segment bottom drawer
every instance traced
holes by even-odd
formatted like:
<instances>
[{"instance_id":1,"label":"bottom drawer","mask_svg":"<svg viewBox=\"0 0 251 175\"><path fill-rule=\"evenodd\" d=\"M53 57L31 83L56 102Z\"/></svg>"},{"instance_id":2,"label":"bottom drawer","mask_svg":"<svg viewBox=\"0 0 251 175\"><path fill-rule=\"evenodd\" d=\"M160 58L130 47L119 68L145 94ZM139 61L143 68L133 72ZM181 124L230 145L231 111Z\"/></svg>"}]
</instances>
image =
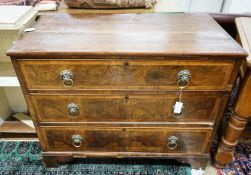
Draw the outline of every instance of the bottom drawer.
<instances>
[{"instance_id":1,"label":"bottom drawer","mask_svg":"<svg viewBox=\"0 0 251 175\"><path fill-rule=\"evenodd\" d=\"M204 153L212 130L209 128L204 129L198 128L128 128L87 128L83 129L83 127L40 127L42 133L47 146L47 151L78 151L111 152L137 152L160 153L188 153L193 154L200 153Z\"/></svg>"}]
</instances>

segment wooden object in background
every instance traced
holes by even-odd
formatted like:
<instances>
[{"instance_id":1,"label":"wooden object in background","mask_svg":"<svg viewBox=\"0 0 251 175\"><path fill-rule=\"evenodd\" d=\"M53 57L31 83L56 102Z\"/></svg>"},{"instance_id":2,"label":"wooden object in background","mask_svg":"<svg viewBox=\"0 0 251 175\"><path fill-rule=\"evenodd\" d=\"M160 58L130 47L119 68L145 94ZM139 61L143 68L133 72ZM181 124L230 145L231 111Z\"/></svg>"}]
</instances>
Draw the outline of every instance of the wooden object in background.
<instances>
[{"instance_id":1,"label":"wooden object in background","mask_svg":"<svg viewBox=\"0 0 251 175\"><path fill-rule=\"evenodd\" d=\"M38 140L37 137L35 129L14 118L15 117L11 116L7 119L6 119L0 127L0 140L34 140Z\"/></svg>"},{"instance_id":2,"label":"wooden object in background","mask_svg":"<svg viewBox=\"0 0 251 175\"><path fill-rule=\"evenodd\" d=\"M236 28L235 21L236 18L243 17L251 17L251 13L247 14L235 14L237 13L230 14L214 13L210 13L209 15L219 24L222 26L224 30L228 32L233 38L236 38L238 32Z\"/></svg>"},{"instance_id":3,"label":"wooden object in background","mask_svg":"<svg viewBox=\"0 0 251 175\"><path fill-rule=\"evenodd\" d=\"M241 18L236 18L236 22L237 28L239 34L240 40L240 42L244 49L248 52L249 56L246 59L246 63L247 67L251 68L251 17L239 17Z\"/></svg>"},{"instance_id":4,"label":"wooden object in background","mask_svg":"<svg viewBox=\"0 0 251 175\"><path fill-rule=\"evenodd\" d=\"M251 86L251 79L250 68L245 75L245 79L243 80L239 94L237 98L234 110L228 122L227 127L222 137L219 145L215 155L215 163L216 167L223 168L232 160L234 149L238 142L238 140L248 121L251 115L251 92L250 94Z\"/></svg>"},{"instance_id":5,"label":"wooden object in background","mask_svg":"<svg viewBox=\"0 0 251 175\"><path fill-rule=\"evenodd\" d=\"M8 120L7 120L3 123L4 124L0 126L0 133L25 133L23 134L28 133L35 133L35 129L14 118L13 117L9 117Z\"/></svg>"},{"instance_id":6,"label":"wooden object in background","mask_svg":"<svg viewBox=\"0 0 251 175\"><path fill-rule=\"evenodd\" d=\"M138 14L106 15L71 13L67 14L50 14L42 16L39 22L34 26L37 30L27 34L8 51L19 79L41 144L43 159L47 166L56 166L75 157L119 157L172 158L184 163L190 163L193 168L204 168L210 158L210 152L211 144L225 108L241 64L246 55L244 51L213 19L206 15L180 14ZM186 85L182 95L184 109L180 115L173 115L173 106L179 99L177 83Z\"/></svg>"},{"instance_id":7,"label":"wooden object in background","mask_svg":"<svg viewBox=\"0 0 251 175\"><path fill-rule=\"evenodd\" d=\"M223 168L232 160L234 149L238 142L238 140L248 121L251 116L251 70L250 72L251 61L251 18L244 17L236 19L237 28L239 33L240 41L242 45L249 54L246 60L245 65L246 68L244 72L244 78L241 85L240 91L237 97L236 102L233 113L228 122L227 127L222 137L219 145L215 155L215 163L217 167Z\"/></svg>"}]
</instances>

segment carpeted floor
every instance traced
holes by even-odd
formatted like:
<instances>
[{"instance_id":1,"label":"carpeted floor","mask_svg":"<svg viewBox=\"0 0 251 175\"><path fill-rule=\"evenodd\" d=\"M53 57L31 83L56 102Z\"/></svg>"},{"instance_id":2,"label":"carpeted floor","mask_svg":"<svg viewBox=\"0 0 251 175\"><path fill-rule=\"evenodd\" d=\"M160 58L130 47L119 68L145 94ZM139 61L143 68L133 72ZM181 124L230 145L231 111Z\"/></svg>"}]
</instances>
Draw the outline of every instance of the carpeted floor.
<instances>
[{"instance_id":1,"label":"carpeted floor","mask_svg":"<svg viewBox=\"0 0 251 175\"><path fill-rule=\"evenodd\" d=\"M234 156L231 163L229 163L225 169L218 169L217 171L218 175L251 175L251 148L250 141L246 142L242 142L242 140L237 146L235 150Z\"/></svg>"},{"instance_id":2,"label":"carpeted floor","mask_svg":"<svg viewBox=\"0 0 251 175\"><path fill-rule=\"evenodd\" d=\"M79 174L88 175L191 175L191 169L188 165L176 164L171 164L166 160L133 159L75 159L70 163L66 164L62 164L59 168L45 168L42 163L40 153L40 148L38 142L5 142L1 141L0 144L0 175L38 175L42 174L55 175L68 175L72 174L81 175Z\"/></svg>"},{"instance_id":3,"label":"carpeted floor","mask_svg":"<svg viewBox=\"0 0 251 175\"><path fill-rule=\"evenodd\" d=\"M95 175L191 175L191 169L188 165L176 164L167 160L134 159L74 159L71 163L67 164L63 164L58 168L45 168L41 160L40 149L38 142L15 142L7 141L9 142L0 141L0 175L38 175L42 174L55 175L68 175L72 174ZM233 160L225 169L218 169L217 171L218 175L251 175L251 147L250 142L241 142L236 148Z\"/></svg>"}]
</instances>

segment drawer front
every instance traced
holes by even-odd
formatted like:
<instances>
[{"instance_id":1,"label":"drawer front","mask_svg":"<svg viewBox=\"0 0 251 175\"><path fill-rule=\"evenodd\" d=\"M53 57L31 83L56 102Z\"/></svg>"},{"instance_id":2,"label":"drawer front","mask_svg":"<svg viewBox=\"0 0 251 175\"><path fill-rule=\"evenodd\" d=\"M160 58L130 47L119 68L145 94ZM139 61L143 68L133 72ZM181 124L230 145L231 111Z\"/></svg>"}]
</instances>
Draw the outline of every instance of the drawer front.
<instances>
[{"instance_id":1,"label":"drawer front","mask_svg":"<svg viewBox=\"0 0 251 175\"><path fill-rule=\"evenodd\" d=\"M176 92L171 92L166 95L155 94L149 95L63 95L32 95L31 98L34 105L37 117L40 122L176 122L212 122L217 115L217 112L221 102L221 94L214 92L209 93L197 92L182 92L182 100L184 104L184 107L181 114L174 115L174 103L180 100Z\"/></svg>"},{"instance_id":2,"label":"drawer front","mask_svg":"<svg viewBox=\"0 0 251 175\"><path fill-rule=\"evenodd\" d=\"M150 60L131 60L127 61L105 60L78 60L61 60L55 61L43 60L45 61L37 60L19 60L19 62L28 89L103 89L163 89L167 90L172 89L177 89L178 74L183 70L188 70L190 74L188 89L216 90L225 89L228 83L233 67L234 62L228 61L220 62L214 61L186 61L158 60L154 61Z\"/></svg>"},{"instance_id":3,"label":"drawer front","mask_svg":"<svg viewBox=\"0 0 251 175\"><path fill-rule=\"evenodd\" d=\"M132 128L86 128L84 129L80 127L44 127L40 128L44 136L48 151L78 151L113 152L139 152L162 153L196 153L204 153L206 147L208 143L208 140L211 134L211 129L198 129L194 128L190 129L182 128L184 129L173 129L157 128L153 129L149 128L142 128L138 129Z\"/></svg>"}]
</instances>

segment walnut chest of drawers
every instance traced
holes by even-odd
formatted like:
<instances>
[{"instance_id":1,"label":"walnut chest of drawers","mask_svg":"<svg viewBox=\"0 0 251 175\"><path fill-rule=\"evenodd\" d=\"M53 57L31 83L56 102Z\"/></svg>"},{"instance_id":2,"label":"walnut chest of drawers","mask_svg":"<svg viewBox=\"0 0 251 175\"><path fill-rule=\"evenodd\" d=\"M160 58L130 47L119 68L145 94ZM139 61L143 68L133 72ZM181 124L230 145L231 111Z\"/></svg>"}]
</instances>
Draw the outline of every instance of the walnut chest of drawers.
<instances>
[{"instance_id":1,"label":"walnut chest of drawers","mask_svg":"<svg viewBox=\"0 0 251 175\"><path fill-rule=\"evenodd\" d=\"M61 162L66 162L75 157L113 157L122 158L127 157L168 158L191 164L195 168L204 168L210 156L210 148L239 70L240 65L246 54L236 42L213 20L208 15L178 14L129 14L107 15L85 14L59 14L43 15L35 26L36 30L23 36L7 53L11 58L24 93L40 141L44 161L47 166L56 166ZM183 104L182 110L174 114L174 105L181 100ZM183 87L182 92L179 87Z\"/></svg>"}]
</instances>

